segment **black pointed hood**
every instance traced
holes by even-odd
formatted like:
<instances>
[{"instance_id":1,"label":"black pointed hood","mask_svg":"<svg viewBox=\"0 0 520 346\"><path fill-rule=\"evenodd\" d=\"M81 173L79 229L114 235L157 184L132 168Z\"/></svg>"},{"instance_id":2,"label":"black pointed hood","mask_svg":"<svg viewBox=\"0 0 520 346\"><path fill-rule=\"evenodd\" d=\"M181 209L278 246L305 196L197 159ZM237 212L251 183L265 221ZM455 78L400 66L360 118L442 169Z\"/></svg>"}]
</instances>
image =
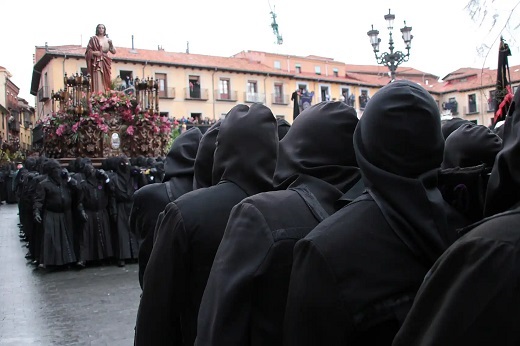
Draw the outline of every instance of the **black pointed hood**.
<instances>
[{"instance_id":1,"label":"black pointed hood","mask_svg":"<svg viewBox=\"0 0 520 346\"><path fill-rule=\"evenodd\" d=\"M201 138L197 152L194 165L194 172L193 189L195 190L201 188L212 186L213 158L216 146L216 142L222 120L219 120L208 129Z\"/></svg>"},{"instance_id":2,"label":"black pointed hood","mask_svg":"<svg viewBox=\"0 0 520 346\"><path fill-rule=\"evenodd\" d=\"M468 124L472 125L473 123L467 120L461 118L455 117L446 121L441 125L441 129L444 139L447 139L449 135L457 129L462 125L464 124Z\"/></svg>"},{"instance_id":3,"label":"black pointed hood","mask_svg":"<svg viewBox=\"0 0 520 346\"><path fill-rule=\"evenodd\" d=\"M487 127L481 125L467 124L463 124L446 138L442 168L469 167L485 164L489 167L492 167L497 154L502 149L502 141L499 136Z\"/></svg>"},{"instance_id":4,"label":"black pointed hood","mask_svg":"<svg viewBox=\"0 0 520 346\"><path fill-rule=\"evenodd\" d=\"M232 108L220 126L214 158L213 175L213 183L215 184L220 181L230 181L236 184L249 195L253 195L257 193L272 190L273 177L278 153L278 139L276 119L270 109L260 104L254 104L250 107L241 104Z\"/></svg>"},{"instance_id":5,"label":"black pointed hood","mask_svg":"<svg viewBox=\"0 0 520 346\"><path fill-rule=\"evenodd\" d=\"M165 174L163 181L164 183L174 177L183 176L187 176L193 177L195 159L201 138L202 138L202 134L198 127L193 127L180 135L174 140L169 152L168 153L164 164Z\"/></svg>"},{"instance_id":6,"label":"black pointed hood","mask_svg":"<svg viewBox=\"0 0 520 346\"><path fill-rule=\"evenodd\" d=\"M389 84L378 91L367 105L354 134L354 145L358 164L361 169L365 185L379 207L389 225L408 248L427 266L431 266L453 240L448 234L443 198L437 187L437 176L443 156L444 140L441 130L439 112L435 101L425 89L415 83L408 81L397 81Z\"/></svg>"},{"instance_id":7,"label":"black pointed hood","mask_svg":"<svg viewBox=\"0 0 520 346\"><path fill-rule=\"evenodd\" d=\"M277 120L277 125L279 141L281 141L285 136L289 130L291 126L285 119L279 118Z\"/></svg>"},{"instance_id":8,"label":"black pointed hood","mask_svg":"<svg viewBox=\"0 0 520 346\"><path fill-rule=\"evenodd\" d=\"M355 110L342 102L322 102L306 109L295 119L291 128L279 145L279 155L274 178L274 185L277 190L286 188L301 175L306 175L318 178L327 182L344 192L359 179L360 175L355 156L353 145L353 134L358 122Z\"/></svg>"},{"instance_id":9,"label":"black pointed hood","mask_svg":"<svg viewBox=\"0 0 520 346\"><path fill-rule=\"evenodd\" d=\"M503 147L497 156L488 182L484 212L484 216L491 216L498 213L506 211L520 201L520 88L515 94L504 124Z\"/></svg>"}]
</instances>

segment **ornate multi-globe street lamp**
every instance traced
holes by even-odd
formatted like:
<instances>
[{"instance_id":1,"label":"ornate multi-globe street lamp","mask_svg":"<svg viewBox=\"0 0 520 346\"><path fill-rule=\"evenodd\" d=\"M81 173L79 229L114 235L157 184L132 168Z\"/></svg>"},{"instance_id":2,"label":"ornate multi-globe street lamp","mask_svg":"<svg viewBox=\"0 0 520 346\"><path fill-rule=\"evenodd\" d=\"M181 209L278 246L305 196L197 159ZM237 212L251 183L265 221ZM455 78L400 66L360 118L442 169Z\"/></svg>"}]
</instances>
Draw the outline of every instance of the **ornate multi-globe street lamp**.
<instances>
[{"instance_id":1,"label":"ornate multi-globe street lamp","mask_svg":"<svg viewBox=\"0 0 520 346\"><path fill-rule=\"evenodd\" d=\"M379 31L373 28L373 24L371 30L367 32L378 64L386 65L390 71L391 81L395 80L395 73L399 65L404 62L408 61L410 54L411 42L413 38L411 34L412 27L406 26L406 20L404 23L404 27L400 29L407 50L406 54L400 51L394 51L394 42L392 34L395 16L389 8L389 13L383 17L387 22L387 27L389 31L389 52L384 52L378 56L379 50L379 45L382 39L378 38Z\"/></svg>"}]
</instances>

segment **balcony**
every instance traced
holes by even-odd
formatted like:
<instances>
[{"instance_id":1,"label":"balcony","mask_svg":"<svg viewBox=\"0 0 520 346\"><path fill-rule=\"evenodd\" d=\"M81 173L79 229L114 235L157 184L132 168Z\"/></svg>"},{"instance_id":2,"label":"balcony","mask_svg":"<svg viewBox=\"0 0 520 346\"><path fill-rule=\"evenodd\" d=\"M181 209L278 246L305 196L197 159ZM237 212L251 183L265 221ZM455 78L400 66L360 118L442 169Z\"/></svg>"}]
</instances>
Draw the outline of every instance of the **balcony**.
<instances>
[{"instance_id":1,"label":"balcony","mask_svg":"<svg viewBox=\"0 0 520 346\"><path fill-rule=\"evenodd\" d=\"M442 105L443 110L450 110L452 115L457 115L458 113L458 105L457 101L453 101L455 100L448 102L444 102Z\"/></svg>"},{"instance_id":2,"label":"balcony","mask_svg":"<svg viewBox=\"0 0 520 346\"><path fill-rule=\"evenodd\" d=\"M174 87L169 87L171 88L166 88L162 91L159 91L158 93L158 97L162 99L175 99L176 95L176 92Z\"/></svg>"},{"instance_id":3,"label":"balcony","mask_svg":"<svg viewBox=\"0 0 520 346\"><path fill-rule=\"evenodd\" d=\"M20 132L20 124L17 120L13 120L8 122L8 130L12 132Z\"/></svg>"},{"instance_id":4,"label":"balcony","mask_svg":"<svg viewBox=\"0 0 520 346\"><path fill-rule=\"evenodd\" d=\"M196 89L184 88L184 93L186 101L187 100L206 101L209 99L208 94L208 89Z\"/></svg>"},{"instance_id":5,"label":"balcony","mask_svg":"<svg viewBox=\"0 0 520 346\"><path fill-rule=\"evenodd\" d=\"M259 103L264 104L265 102L265 94L255 93L249 93L245 92L244 95L244 99L246 103Z\"/></svg>"},{"instance_id":6,"label":"balcony","mask_svg":"<svg viewBox=\"0 0 520 346\"><path fill-rule=\"evenodd\" d=\"M464 106L463 109L465 115L471 115L478 114L480 113L477 109L476 105L467 105L469 106Z\"/></svg>"},{"instance_id":7,"label":"balcony","mask_svg":"<svg viewBox=\"0 0 520 346\"><path fill-rule=\"evenodd\" d=\"M288 105L289 103L289 95L284 95L278 94L274 93L276 94L272 94L272 104L281 105Z\"/></svg>"},{"instance_id":8,"label":"balcony","mask_svg":"<svg viewBox=\"0 0 520 346\"><path fill-rule=\"evenodd\" d=\"M221 101L236 102L237 100L237 91L233 91L221 92L219 90L215 90L215 98L217 101Z\"/></svg>"},{"instance_id":9,"label":"balcony","mask_svg":"<svg viewBox=\"0 0 520 346\"><path fill-rule=\"evenodd\" d=\"M50 97L49 87L47 86L42 86L38 91L38 102L46 102Z\"/></svg>"}]
</instances>

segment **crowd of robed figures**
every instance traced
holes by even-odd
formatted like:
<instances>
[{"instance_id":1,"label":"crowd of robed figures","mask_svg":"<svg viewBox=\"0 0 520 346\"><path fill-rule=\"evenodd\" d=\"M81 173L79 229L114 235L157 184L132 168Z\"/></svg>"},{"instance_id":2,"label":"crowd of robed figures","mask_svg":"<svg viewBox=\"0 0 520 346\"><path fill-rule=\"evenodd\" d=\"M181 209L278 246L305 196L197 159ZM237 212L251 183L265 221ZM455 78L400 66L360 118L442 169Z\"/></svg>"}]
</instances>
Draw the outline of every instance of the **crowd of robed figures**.
<instances>
[{"instance_id":1,"label":"crowd of robed figures","mask_svg":"<svg viewBox=\"0 0 520 346\"><path fill-rule=\"evenodd\" d=\"M142 289L135 330L135 345L514 345L520 343L520 333L514 324L520 311L518 301L518 245L520 182L517 159L520 149L520 110L514 109L520 98L517 92L501 132L457 118L441 123L438 107L426 89L410 81L396 81L379 90L367 105L359 121L354 109L341 102L321 102L302 112L283 136L270 109L260 104L238 105L203 135L194 127L175 139L165 169L174 173L161 184L148 185L135 192L129 227L142 240L139 252L139 279Z\"/></svg>"}]
</instances>

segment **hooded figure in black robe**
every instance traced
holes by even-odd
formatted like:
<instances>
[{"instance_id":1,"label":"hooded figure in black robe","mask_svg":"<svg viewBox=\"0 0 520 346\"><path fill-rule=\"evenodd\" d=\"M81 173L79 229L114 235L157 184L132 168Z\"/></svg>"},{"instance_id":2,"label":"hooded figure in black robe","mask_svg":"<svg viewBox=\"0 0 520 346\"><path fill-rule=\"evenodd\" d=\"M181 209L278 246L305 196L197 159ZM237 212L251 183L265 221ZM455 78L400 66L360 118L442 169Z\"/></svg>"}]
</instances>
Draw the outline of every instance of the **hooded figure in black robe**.
<instances>
[{"instance_id":1,"label":"hooded figure in black robe","mask_svg":"<svg viewBox=\"0 0 520 346\"><path fill-rule=\"evenodd\" d=\"M355 158L352 137L358 121L355 110L342 102L323 102L305 109L298 117L284 139L280 141L279 154L274 180L277 191L261 193L245 199L233 208L222 240L216 255L199 311L196 345L281 345L287 292L292 264L293 246L320 222L335 212L334 203L361 177Z\"/></svg>"},{"instance_id":2,"label":"hooded figure in black robe","mask_svg":"<svg viewBox=\"0 0 520 346\"><path fill-rule=\"evenodd\" d=\"M169 152L166 158L165 169L165 176L162 184L151 184L143 187L134 194L134 201L130 217L130 231L139 237L142 241L139 247L139 282L142 289L142 286L144 273L153 247L154 232L158 217L168 203L172 202L179 197L193 189L193 170L195 158L202 134L197 127L192 127L175 139Z\"/></svg>"},{"instance_id":3,"label":"hooded figure in black robe","mask_svg":"<svg viewBox=\"0 0 520 346\"><path fill-rule=\"evenodd\" d=\"M449 234L445 212L446 205L437 186L437 174L443 157L444 139L441 132L437 105L428 92L416 83L407 81L395 81L380 89L367 105L354 134L354 148L367 192L322 222L295 246L285 319L284 340L285 345L389 345L399 328L427 271L453 240Z\"/></svg>"},{"instance_id":4,"label":"hooded figure in black robe","mask_svg":"<svg viewBox=\"0 0 520 346\"><path fill-rule=\"evenodd\" d=\"M467 123L462 125L446 138L442 168L439 177L439 188L445 200L468 219L470 223L480 221L483 217L483 212L487 182L497 154L502 149L502 140L497 134L485 126Z\"/></svg>"},{"instance_id":5,"label":"hooded figure in black robe","mask_svg":"<svg viewBox=\"0 0 520 346\"><path fill-rule=\"evenodd\" d=\"M194 165L193 190L212 186L212 174L214 158L214 154L216 147L216 142L222 120L219 120L206 131L200 141L195 160Z\"/></svg>"},{"instance_id":6,"label":"hooded figure in black robe","mask_svg":"<svg viewBox=\"0 0 520 346\"><path fill-rule=\"evenodd\" d=\"M42 223L43 232L40 259L40 264L44 266L53 265L59 266L76 262L76 258L73 245L73 228L71 208L71 189L75 189L75 180L69 177L68 173L64 173L59 163L56 160L52 159L45 163L43 170L48 176L37 185L34 201L34 220L38 223Z\"/></svg>"},{"instance_id":7,"label":"hooded figure in black robe","mask_svg":"<svg viewBox=\"0 0 520 346\"><path fill-rule=\"evenodd\" d=\"M111 217L116 225L117 239L117 249L116 256L118 259L118 266L125 266L125 260L138 259L138 240L135 234L130 232L129 222L129 218L132 207L134 194L139 188L139 182L142 178L142 174L136 169L132 172L129 161L126 157L123 156L109 162L109 165L114 165L115 174L109 175L110 179L110 188L115 197L116 205L116 209L111 212Z\"/></svg>"},{"instance_id":8,"label":"hooded figure in black robe","mask_svg":"<svg viewBox=\"0 0 520 346\"><path fill-rule=\"evenodd\" d=\"M87 261L91 261L106 260L113 257L113 250L111 237L110 222L108 210L115 210L115 199L110 189L109 184L110 180L107 174L101 170L97 170L90 164L86 164L83 168L83 173L85 178L78 186L78 206L80 218L82 223L78 238L79 238L79 265L84 267Z\"/></svg>"},{"instance_id":9,"label":"hooded figure in black robe","mask_svg":"<svg viewBox=\"0 0 520 346\"><path fill-rule=\"evenodd\" d=\"M35 184L33 190L29 191L30 184L35 177L39 175L37 171L37 159L30 157L25 160L25 171L22 176L19 184L19 203L20 223L21 223L26 237L29 243L29 259L34 260L35 251L34 247L35 241L33 234L34 225L33 214L33 200L35 192Z\"/></svg>"},{"instance_id":10,"label":"hooded figure in black robe","mask_svg":"<svg viewBox=\"0 0 520 346\"><path fill-rule=\"evenodd\" d=\"M226 226L231 209L243 199L249 196L272 189L278 150L278 141L276 120L270 109L260 104L254 104L250 107L241 104L232 108L220 127L214 158L213 175L214 186L191 191L166 207L163 220L156 228L156 238L150 259L144 277L143 292L137 317L135 345L171 344L176 345L193 345L197 334L196 327L200 303L214 258ZM175 335L176 325L180 319L182 335Z\"/></svg>"},{"instance_id":11,"label":"hooded figure in black robe","mask_svg":"<svg viewBox=\"0 0 520 346\"><path fill-rule=\"evenodd\" d=\"M418 293L408 317L393 342L393 346L404 345L496 345L507 346L520 344L520 330L517 325L520 318L520 230L520 109L520 91L517 91L505 123L503 148L498 154L488 183L485 212L489 217L463 230L466 234L451 246L438 260L428 274Z\"/></svg>"},{"instance_id":12,"label":"hooded figure in black robe","mask_svg":"<svg viewBox=\"0 0 520 346\"><path fill-rule=\"evenodd\" d=\"M498 135L488 128L482 125L467 124L463 124L449 135L445 143L444 156L441 168L470 167L484 164L488 167L493 167L494 162L497 154L502 148L502 140Z\"/></svg>"},{"instance_id":13,"label":"hooded figure in black robe","mask_svg":"<svg viewBox=\"0 0 520 346\"><path fill-rule=\"evenodd\" d=\"M281 118L277 118L278 135L280 142L285 136L289 130L291 126L287 121Z\"/></svg>"},{"instance_id":14,"label":"hooded figure in black robe","mask_svg":"<svg viewBox=\"0 0 520 346\"><path fill-rule=\"evenodd\" d=\"M447 139L449 135L457 129L462 125L464 124L468 124L473 125L473 123L465 119L454 117L454 118L447 120L441 124L441 129L444 139Z\"/></svg>"}]
</instances>

